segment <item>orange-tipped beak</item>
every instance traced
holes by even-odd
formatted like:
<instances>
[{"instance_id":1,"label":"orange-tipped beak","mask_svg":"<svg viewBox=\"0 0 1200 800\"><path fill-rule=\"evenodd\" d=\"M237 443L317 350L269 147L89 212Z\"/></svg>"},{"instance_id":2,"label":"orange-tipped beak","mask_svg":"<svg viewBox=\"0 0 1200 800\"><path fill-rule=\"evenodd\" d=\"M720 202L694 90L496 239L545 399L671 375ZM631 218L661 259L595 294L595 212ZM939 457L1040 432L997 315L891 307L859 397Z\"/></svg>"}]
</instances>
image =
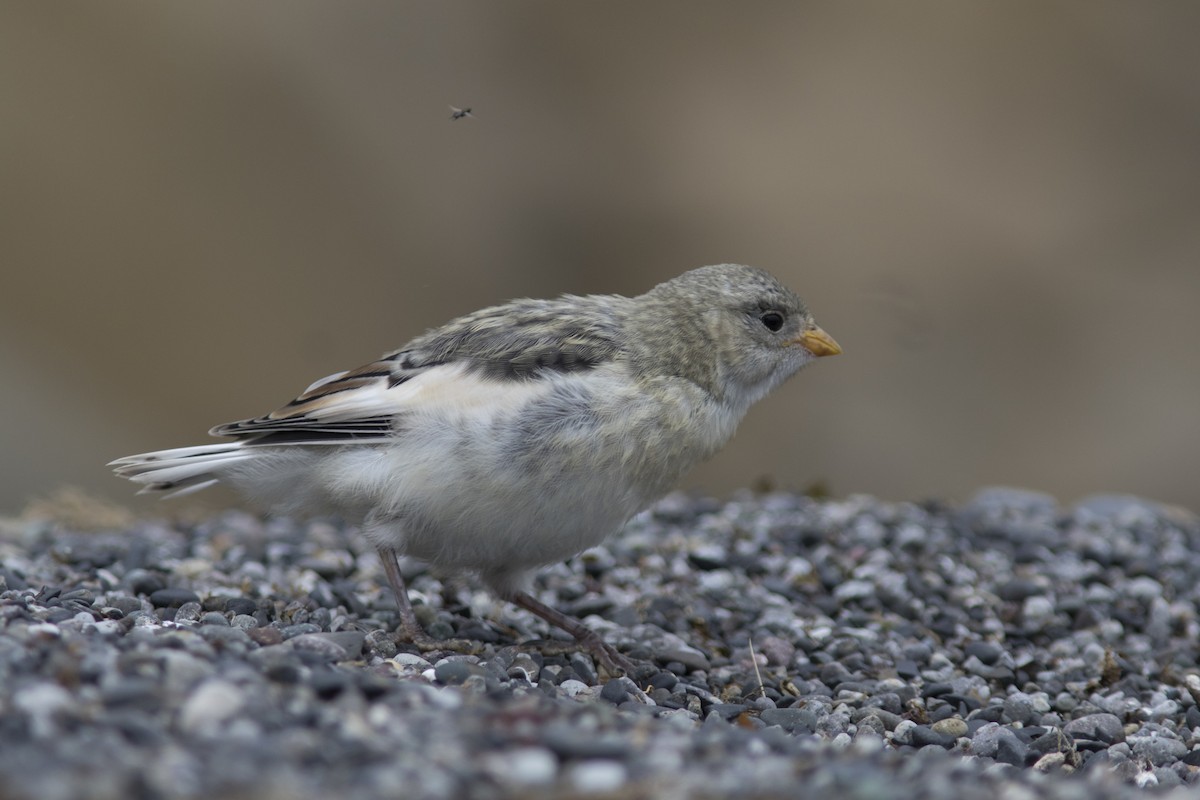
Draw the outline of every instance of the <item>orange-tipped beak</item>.
<instances>
[{"instance_id":1,"label":"orange-tipped beak","mask_svg":"<svg viewBox=\"0 0 1200 800\"><path fill-rule=\"evenodd\" d=\"M832 356L842 353L842 349L832 337L819 327L815 326L804 331L795 341L817 357Z\"/></svg>"}]
</instances>

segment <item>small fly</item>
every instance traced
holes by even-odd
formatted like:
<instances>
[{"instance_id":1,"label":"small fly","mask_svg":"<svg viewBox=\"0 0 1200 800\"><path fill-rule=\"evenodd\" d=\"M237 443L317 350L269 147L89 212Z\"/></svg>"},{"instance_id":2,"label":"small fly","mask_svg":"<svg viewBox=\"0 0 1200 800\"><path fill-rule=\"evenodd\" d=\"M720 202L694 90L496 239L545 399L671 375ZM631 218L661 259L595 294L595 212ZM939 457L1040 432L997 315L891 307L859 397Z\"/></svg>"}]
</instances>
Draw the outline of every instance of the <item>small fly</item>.
<instances>
[{"instance_id":1,"label":"small fly","mask_svg":"<svg viewBox=\"0 0 1200 800\"><path fill-rule=\"evenodd\" d=\"M460 108L450 105L449 107L452 112L450 119L455 120L467 117L473 117L472 110L470 107L464 108Z\"/></svg>"}]
</instances>

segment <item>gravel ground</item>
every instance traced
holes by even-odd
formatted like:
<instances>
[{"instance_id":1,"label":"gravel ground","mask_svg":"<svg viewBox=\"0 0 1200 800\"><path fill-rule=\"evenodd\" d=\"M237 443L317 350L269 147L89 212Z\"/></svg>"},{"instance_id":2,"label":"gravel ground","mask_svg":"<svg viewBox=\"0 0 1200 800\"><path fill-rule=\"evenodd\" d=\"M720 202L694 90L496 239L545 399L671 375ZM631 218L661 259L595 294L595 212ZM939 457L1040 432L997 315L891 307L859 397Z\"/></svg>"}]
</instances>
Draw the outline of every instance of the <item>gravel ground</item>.
<instances>
[{"instance_id":1,"label":"gravel ground","mask_svg":"<svg viewBox=\"0 0 1200 800\"><path fill-rule=\"evenodd\" d=\"M1193 796L1200 781L1200 522L1190 513L1130 497L1098 496L1067 510L1038 493L992 488L962 507L886 503L866 496L822 502L791 494L747 495L726 504L673 494L608 545L542 572L539 597L586 620L640 665L635 675L611 679L535 617L491 598L466 579L444 580L408 564L418 610L432 635L477 640L478 653L419 653L391 638L397 616L375 555L353 531L331 524L225 513L188 527L144 520L121 530L82 533L48 522L7 520L0 527L0 798L326 798L336 793L364 798L791 797L802 791L827 797L1078 798Z\"/></svg>"}]
</instances>

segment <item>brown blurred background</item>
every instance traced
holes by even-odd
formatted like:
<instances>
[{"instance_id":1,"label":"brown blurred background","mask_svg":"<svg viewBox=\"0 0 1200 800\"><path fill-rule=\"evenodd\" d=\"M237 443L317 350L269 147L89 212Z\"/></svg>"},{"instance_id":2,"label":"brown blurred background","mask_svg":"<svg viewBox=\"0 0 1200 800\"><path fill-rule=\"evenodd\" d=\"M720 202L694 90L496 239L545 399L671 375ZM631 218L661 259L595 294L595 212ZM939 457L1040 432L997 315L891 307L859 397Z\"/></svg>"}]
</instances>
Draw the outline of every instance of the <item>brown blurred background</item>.
<instances>
[{"instance_id":1,"label":"brown blurred background","mask_svg":"<svg viewBox=\"0 0 1200 800\"><path fill-rule=\"evenodd\" d=\"M767 267L802 293L846 354L815 365L753 411L727 450L688 483L721 494L767 477L784 489L824 482L834 493L869 492L895 499L964 498L984 484L1041 488L1067 501L1095 491L1131 492L1200 509L1200 4L1192 2L644 2L240 3L6 3L0 12L0 441L4 455L0 512L69 484L133 505L132 486L109 476L104 462L127 453L203 442L211 425L272 410L319 377L370 359L454 315L515 296L641 290L696 265L732 261ZM450 121L448 104L473 107L476 118Z\"/></svg>"}]
</instances>

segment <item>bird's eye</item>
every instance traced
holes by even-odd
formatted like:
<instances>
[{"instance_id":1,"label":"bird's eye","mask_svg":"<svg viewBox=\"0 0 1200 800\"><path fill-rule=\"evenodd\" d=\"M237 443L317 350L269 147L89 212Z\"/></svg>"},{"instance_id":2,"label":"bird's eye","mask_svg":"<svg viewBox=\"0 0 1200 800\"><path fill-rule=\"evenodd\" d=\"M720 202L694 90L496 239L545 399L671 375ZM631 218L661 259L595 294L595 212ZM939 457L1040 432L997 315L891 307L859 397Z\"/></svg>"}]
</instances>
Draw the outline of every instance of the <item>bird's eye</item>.
<instances>
[{"instance_id":1,"label":"bird's eye","mask_svg":"<svg viewBox=\"0 0 1200 800\"><path fill-rule=\"evenodd\" d=\"M763 313L760 317L760 320L767 329L773 332L777 332L782 328L784 321L783 315L777 312L772 311Z\"/></svg>"}]
</instances>

